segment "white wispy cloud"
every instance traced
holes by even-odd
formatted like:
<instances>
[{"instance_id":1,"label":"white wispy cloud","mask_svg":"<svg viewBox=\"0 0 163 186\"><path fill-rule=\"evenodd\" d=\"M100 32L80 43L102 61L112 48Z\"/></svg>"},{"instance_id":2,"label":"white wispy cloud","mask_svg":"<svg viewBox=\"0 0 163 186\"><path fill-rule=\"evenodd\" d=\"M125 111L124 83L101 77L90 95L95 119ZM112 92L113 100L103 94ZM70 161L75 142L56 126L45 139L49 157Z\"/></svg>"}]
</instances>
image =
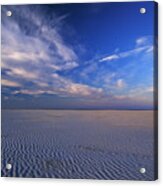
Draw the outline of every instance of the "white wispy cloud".
<instances>
[{"instance_id":1,"label":"white wispy cloud","mask_svg":"<svg viewBox=\"0 0 163 186\"><path fill-rule=\"evenodd\" d=\"M38 76L37 72L32 72L25 70L27 69L19 68L12 68L11 70L6 73L12 77L25 78L26 80L33 79L37 79L38 77Z\"/></svg>"},{"instance_id":2,"label":"white wispy cloud","mask_svg":"<svg viewBox=\"0 0 163 186\"><path fill-rule=\"evenodd\" d=\"M22 85L16 82L5 79L3 79L2 78L1 83L3 86L12 87L20 87Z\"/></svg>"},{"instance_id":3,"label":"white wispy cloud","mask_svg":"<svg viewBox=\"0 0 163 186\"><path fill-rule=\"evenodd\" d=\"M153 46L151 39L152 38L148 36L146 37L142 37L137 39L136 42L136 46L132 49L124 52L120 52L113 54L107 56L100 59L99 62L109 62L123 58L125 58L139 54L142 52L146 52L147 53L152 52L154 47Z\"/></svg>"},{"instance_id":4,"label":"white wispy cloud","mask_svg":"<svg viewBox=\"0 0 163 186\"><path fill-rule=\"evenodd\" d=\"M145 36L137 38L136 42L136 46L148 46L152 44L153 44L154 40L154 36L148 35L149 36Z\"/></svg>"},{"instance_id":5,"label":"white wispy cloud","mask_svg":"<svg viewBox=\"0 0 163 186\"><path fill-rule=\"evenodd\" d=\"M116 54L114 54L103 58L99 60L99 62L110 61L112 61L120 58L120 56Z\"/></svg>"},{"instance_id":6,"label":"white wispy cloud","mask_svg":"<svg viewBox=\"0 0 163 186\"><path fill-rule=\"evenodd\" d=\"M69 92L71 94L83 96L92 96L93 98L94 94L99 94L103 93L103 92L102 88L96 88L86 85L79 84L75 83L76 84L71 84L71 85L66 88L68 88L67 92Z\"/></svg>"},{"instance_id":7,"label":"white wispy cloud","mask_svg":"<svg viewBox=\"0 0 163 186\"><path fill-rule=\"evenodd\" d=\"M148 37L141 37L137 39L136 42L137 46L140 46L148 44Z\"/></svg>"},{"instance_id":8,"label":"white wispy cloud","mask_svg":"<svg viewBox=\"0 0 163 186\"><path fill-rule=\"evenodd\" d=\"M102 88L97 88L87 85L73 82L70 80L66 79L62 77L57 74L54 74L52 75L53 79L54 87L52 84L52 88L51 91L57 92L61 94L68 94L69 96L73 95L71 96L88 96L99 95L103 94L103 92Z\"/></svg>"},{"instance_id":9,"label":"white wispy cloud","mask_svg":"<svg viewBox=\"0 0 163 186\"><path fill-rule=\"evenodd\" d=\"M22 19L30 21L31 25L28 25L29 28L33 26L33 27L37 27L32 34L26 34L23 29L21 23L17 20L9 18L5 18L2 24L2 58L3 62L6 65L10 66L11 63L16 63L19 65L24 62L30 64L30 63L34 64L38 63L37 65L44 62L50 65L55 65L57 70L70 69L78 66L77 62L78 58L73 48L64 42L63 37L59 33L60 22L66 18L63 14L60 18L54 15L54 19L56 23L55 27L53 27L49 24L45 22L41 15L31 12L27 15L27 10L19 9L21 10L15 9L12 11L16 14L20 10L19 14Z\"/></svg>"},{"instance_id":10,"label":"white wispy cloud","mask_svg":"<svg viewBox=\"0 0 163 186\"><path fill-rule=\"evenodd\" d=\"M32 12L28 12L28 9L23 10L22 8L19 13L20 18L28 21L32 24L28 26L30 30L32 26L37 27L34 33L26 34L23 29L21 23L17 20L11 19L7 17L3 19L2 26L2 70L6 70L6 75L2 77L2 86L18 87L22 88L18 90L11 93L18 94L27 94L31 95L44 94L65 94L83 96L88 96L92 93L99 93L101 90L95 88L87 85L76 83L61 76L55 72L74 68L78 66L78 57L73 48L65 42L63 38L59 32L63 20L67 18L67 15L63 15L58 17L55 14L54 17L55 27L51 27L51 25L48 21L46 22L40 14ZM27 82L32 83L31 86L27 87L23 84ZM7 76L10 79L14 79L16 82L3 79ZM11 10L16 14L18 9Z\"/></svg>"},{"instance_id":11,"label":"white wispy cloud","mask_svg":"<svg viewBox=\"0 0 163 186\"><path fill-rule=\"evenodd\" d=\"M121 89L125 87L126 86L126 82L122 79L118 79L116 83L117 88Z\"/></svg>"},{"instance_id":12,"label":"white wispy cloud","mask_svg":"<svg viewBox=\"0 0 163 186\"><path fill-rule=\"evenodd\" d=\"M115 98L119 100L125 100L129 99L127 100L142 101L148 101L152 102L153 100L153 94L154 90L153 86L149 86L143 85L144 86L140 86L130 89L130 91L129 89L127 93L119 95L114 95ZM149 98L150 96L150 100Z\"/></svg>"},{"instance_id":13,"label":"white wispy cloud","mask_svg":"<svg viewBox=\"0 0 163 186\"><path fill-rule=\"evenodd\" d=\"M17 90L12 92L12 94L18 94L35 95L47 94L56 95L74 97L88 97L92 98L100 95L103 94L103 90L100 88L95 88L87 85L79 84L68 81L67 80L66 85L62 86L43 86L38 84L39 86L37 88L33 89L23 89ZM65 79L64 81L66 81ZM58 85L60 85L59 83Z\"/></svg>"}]
</instances>

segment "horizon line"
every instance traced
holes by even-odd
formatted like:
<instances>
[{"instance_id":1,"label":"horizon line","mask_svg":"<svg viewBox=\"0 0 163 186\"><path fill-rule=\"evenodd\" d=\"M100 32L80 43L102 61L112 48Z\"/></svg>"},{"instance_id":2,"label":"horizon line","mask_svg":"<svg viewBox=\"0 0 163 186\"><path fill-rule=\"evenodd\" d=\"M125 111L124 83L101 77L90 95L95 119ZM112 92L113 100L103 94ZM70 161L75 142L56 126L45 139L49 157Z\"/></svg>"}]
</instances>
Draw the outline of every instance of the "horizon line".
<instances>
[{"instance_id":1,"label":"horizon line","mask_svg":"<svg viewBox=\"0 0 163 186\"><path fill-rule=\"evenodd\" d=\"M116 110L114 111L118 110L116 111L120 110L124 111L122 110L129 110L127 111L132 110L130 111L139 110L150 110L148 111L153 110L154 111L159 109L155 108L150 109L152 108L146 109L131 109L133 108L129 109L102 109L98 108L100 109L96 109L90 108L92 109L88 109L82 108L84 109L80 108L1 108L1 110L76 110L80 111L81 110L85 110L90 111L88 110L92 111L91 110L93 111L98 110Z\"/></svg>"}]
</instances>

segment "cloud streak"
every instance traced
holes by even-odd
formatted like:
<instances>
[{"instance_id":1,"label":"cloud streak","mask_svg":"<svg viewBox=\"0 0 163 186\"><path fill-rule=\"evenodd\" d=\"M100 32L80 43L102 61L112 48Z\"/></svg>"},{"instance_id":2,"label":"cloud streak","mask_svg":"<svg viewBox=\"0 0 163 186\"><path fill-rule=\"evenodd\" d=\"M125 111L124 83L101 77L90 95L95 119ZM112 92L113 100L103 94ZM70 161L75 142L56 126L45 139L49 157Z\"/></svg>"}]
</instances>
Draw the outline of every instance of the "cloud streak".
<instances>
[{"instance_id":1,"label":"cloud streak","mask_svg":"<svg viewBox=\"0 0 163 186\"><path fill-rule=\"evenodd\" d=\"M20 87L21 85L19 83L12 81L4 79L2 79L1 82L2 86L13 87Z\"/></svg>"},{"instance_id":2,"label":"cloud streak","mask_svg":"<svg viewBox=\"0 0 163 186\"><path fill-rule=\"evenodd\" d=\"M100 59L99 62L112 62L112 61L120 59L125 58L132 56L134 56L140 54L142 52L148 53L153 51L153 47L154 49L153 44L152 46L149 40L149 37L140 37L142 38L138 38L136 41L136 45L135 48L124 52L114 53L116 54L109 55Z\"/></svg>"}]
</instances>

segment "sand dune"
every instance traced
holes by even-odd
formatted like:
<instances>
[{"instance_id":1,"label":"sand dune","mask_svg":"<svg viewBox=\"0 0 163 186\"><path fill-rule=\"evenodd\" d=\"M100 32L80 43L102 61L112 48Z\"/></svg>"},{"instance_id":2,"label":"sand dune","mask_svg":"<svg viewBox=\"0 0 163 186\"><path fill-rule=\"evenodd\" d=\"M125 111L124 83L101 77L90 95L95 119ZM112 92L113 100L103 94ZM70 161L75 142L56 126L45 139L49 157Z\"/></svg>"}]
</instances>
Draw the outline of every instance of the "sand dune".
<instances>
[{"instance_id":1,"label":"sand dune","mask_svg":"<svg viewBox=\"0 0 163 186\"><path fill-rule=\"evenodd\" d=\"M4 110L2 113L2 176L7 177L44 177L84 179L119 179L150 180L154 180L153 137L153 115L152 111L91 111L35 110ZM140 174L139 169L144 166L147 170L145 174ZM12 164L12 169L7 171L6 167L7 162Z\"/></svg>"}]
</instances>

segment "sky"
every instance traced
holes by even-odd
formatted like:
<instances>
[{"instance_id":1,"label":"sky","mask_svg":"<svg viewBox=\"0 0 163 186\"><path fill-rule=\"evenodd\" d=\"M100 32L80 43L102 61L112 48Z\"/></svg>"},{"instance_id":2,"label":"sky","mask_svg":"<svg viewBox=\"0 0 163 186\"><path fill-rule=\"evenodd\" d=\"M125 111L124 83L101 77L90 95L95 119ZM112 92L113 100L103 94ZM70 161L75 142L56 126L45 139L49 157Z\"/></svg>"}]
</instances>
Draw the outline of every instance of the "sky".
<instances>
[{"instance_id":1,"label":"sky","mask_svg":"<svg viewBox=\"0 0 163 186\"><path fill-rule=\"evenodd\" d=\"M154 83L154 51L157 47L154 47L154 2L131 2L129 3L106 3L72 4L36 5L2 6L2 22L1 26L2 44L1 50L2 56L1 65L2 83L2 108L29 109L153 109ZM146 8L146 14L140 14L140 8ZM12 16L6 16L6 11L12 11Z\"/></svg>"}]
</instances>

